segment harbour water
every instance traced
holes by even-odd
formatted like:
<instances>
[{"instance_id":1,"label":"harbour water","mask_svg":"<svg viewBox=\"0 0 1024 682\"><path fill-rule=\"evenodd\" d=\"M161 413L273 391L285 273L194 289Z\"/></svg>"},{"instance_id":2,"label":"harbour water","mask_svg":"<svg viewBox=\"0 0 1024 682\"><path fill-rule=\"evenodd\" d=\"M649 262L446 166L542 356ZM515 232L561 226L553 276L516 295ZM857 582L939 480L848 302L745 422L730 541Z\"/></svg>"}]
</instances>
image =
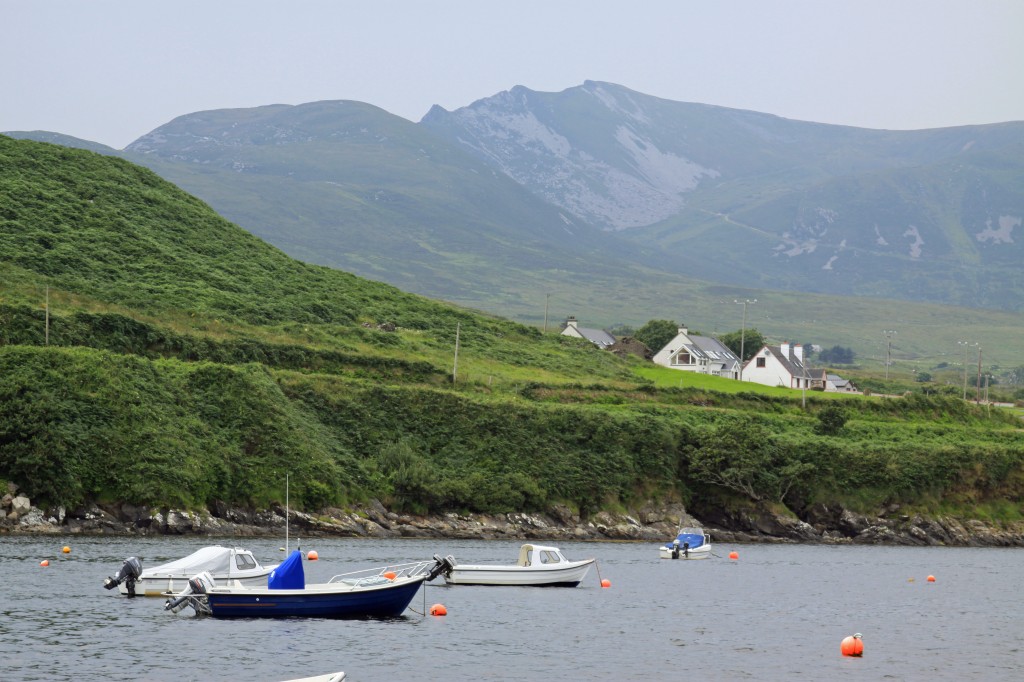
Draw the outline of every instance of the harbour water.
<instances>
[{"instance_id":1,"label":"harbour water","mask_svg":"<svg viewBox=\"0 0 1024 682\"><path fill-rule=\"evenodd\" d=\"M1024 676L1023 549L927 548L861 546L715 545L716 557L703 561L661 561L653 543L561 543L569 559L597 557L597 567L578 588L516 588L428 585L402 618L379 620L218 620L164 612L162 598L126 598L101 586L128 556L140 556L144 567L179 558L207 544L234 544L251 549L264 564L282 559L282 540L205 538L0 537L0 677L5 680L238 680L271 682L344 670L352 682L420 680L646 680L650 679L773 680L1006 680ZM519 541L314 539L302 541L302 550L316 549L321 560L306 563L307 580L313 582L350 570L451 554L464 563L513 563ZM841 657L840 641L855 632L863 633L864 657ZM435 602L447 606L447 617L422 615Z\"/></svg>"}]
</instances>

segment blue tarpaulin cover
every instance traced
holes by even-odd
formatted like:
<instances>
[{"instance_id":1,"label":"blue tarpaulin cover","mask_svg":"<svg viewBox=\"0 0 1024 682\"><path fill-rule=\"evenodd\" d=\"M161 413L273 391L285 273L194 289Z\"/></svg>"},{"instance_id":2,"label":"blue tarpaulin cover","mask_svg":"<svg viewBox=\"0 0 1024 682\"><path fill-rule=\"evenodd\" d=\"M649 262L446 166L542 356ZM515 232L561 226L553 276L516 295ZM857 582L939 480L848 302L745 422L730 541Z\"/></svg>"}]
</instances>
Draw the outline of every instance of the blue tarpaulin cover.
<instances>
[{"instance_id":1,"label":"blue tarpaulin cover","mask_svg":"<svg viewBox=\"0 0 1024 682\"><path fill-rule=\"evenodd\" d=\"M268 575L268 589L304 589L304 570L302 564L302 555L300 551L295 550L275 569Z\"/></svg>"},{"instance_id":2,"label":"blue tarpaulin cover","mask_svg":"<svg viewBox=\"0 0 1024 682\"><path fill-rule=\"evenodd\" d=\"M681 549L685 543L689 542L689 548L694 549L704 544L705 539L703 535L683 533L680 533L677 537ZM671 548L673 543L667 543L666 547Z\"/></svg>"}]
</instances>

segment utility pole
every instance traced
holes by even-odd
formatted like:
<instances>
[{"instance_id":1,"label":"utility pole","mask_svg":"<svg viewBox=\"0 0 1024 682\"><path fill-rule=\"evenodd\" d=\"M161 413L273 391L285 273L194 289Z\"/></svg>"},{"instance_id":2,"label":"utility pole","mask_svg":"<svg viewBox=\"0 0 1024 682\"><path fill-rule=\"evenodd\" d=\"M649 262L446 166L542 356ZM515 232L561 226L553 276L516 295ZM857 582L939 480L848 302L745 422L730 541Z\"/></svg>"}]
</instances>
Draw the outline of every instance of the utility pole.
<instances>
[{"instance_id":1,"label":"utility pole","mask_svg":"<svg viewBox=\"0 0 1024 682\"><path fill-rule=\"evenodd\" d=\"M45 318L45 330L44 334L45 340L45 345L48 346L49 326L49 288L47 284L46 289Z\"/></svg>"},{"instance_id":2,"label":"utility pole","mask_svg":"<svg viewBox=\"0 0 1024 682\"><path fill-rule=\"evenodd\" d=\"M544 323L543 332L546 334L548 322L549 300L550 298L550 293L545 293L545 302Z\"/></svg>"},{"instance_id":3,"label":"utility pole","mask_svg":"<svg viewBox=\"0 0 1024 682\"><path fill-rule=\"evenodd\" d=\"M745 324L747 305L756 304L757 300L756 299L750 300L746 299L742 302L734 299L734 303L743 306L743 313L741 329L741 341L740 364L739 381L743 381L743 369L745 362L744 353L745 355Z\"/></svg>"},{"instance_id":4,"label":"utility pole","mask_svg":"<svg viewBox=\"0 0 1024 682\"><path fill-rule=\"evenodd\" d=\"M886 364L885 379L888 380L889 376L889 367L891 363L891 353L892 337L898 333L893 330L884 330L883 334L887 340L887 355Z\"/></svg>"},{"instance_id":5,"label":"utility pole","mask_svg":"<svg viewBox=\"0 0 1024 682\"><path fill-rule=\"evenodd\" d=\"M978 345L979 344L974 344L964 341L957 341L958 345L962 345L964 348L963 375L963 394L962 399L966 401L967 385L967 372L968 352L970 348Z\"/></svg>"},{"instance_id":6,"label":"utility pole","mask_svg":"<svg viewBox=\"0 0 1024 682\"><path fill-rule=\"evenodd\" d=\"M981 376L982 354L982 349L979 343L978 352L977 387L976 404L980 404L981 398Z\"/></svg>"}]
</instances>

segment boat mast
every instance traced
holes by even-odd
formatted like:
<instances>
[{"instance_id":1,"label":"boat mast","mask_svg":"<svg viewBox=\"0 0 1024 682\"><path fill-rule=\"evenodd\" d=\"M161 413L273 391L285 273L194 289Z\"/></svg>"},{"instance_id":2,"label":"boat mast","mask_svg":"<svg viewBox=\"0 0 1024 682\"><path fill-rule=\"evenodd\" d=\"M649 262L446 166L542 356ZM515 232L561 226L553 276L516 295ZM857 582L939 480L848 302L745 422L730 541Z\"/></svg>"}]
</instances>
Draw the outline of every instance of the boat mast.
<instances>
[{"instance_id":1,"label":"boat mast","mask_svg":"<svg viewBox=\"0 0 1024 682\"><path fill-rule=\"evenodd\" d=\"M289 475L290 474L286 473L286 551L286 557L289 552Z\"/></svg>"}]
</instances>

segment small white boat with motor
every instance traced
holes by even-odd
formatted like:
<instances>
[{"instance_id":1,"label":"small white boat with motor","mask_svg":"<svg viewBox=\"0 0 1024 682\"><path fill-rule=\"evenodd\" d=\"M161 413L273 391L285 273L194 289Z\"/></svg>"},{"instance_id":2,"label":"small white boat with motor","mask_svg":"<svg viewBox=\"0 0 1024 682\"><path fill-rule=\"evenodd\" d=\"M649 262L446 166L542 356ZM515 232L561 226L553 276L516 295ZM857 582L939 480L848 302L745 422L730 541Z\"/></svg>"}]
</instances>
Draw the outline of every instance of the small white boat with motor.
<instances>
[{"instance_id":1,"label":"small white boat with motor","mask_svg":"<svg viewBox=\"0 0 1024 682\"><path fill-rule=\"evenodd\" d=\"M181 559L143 570L140 559L133 557L127 558L118 573L104 580L104 588L112 590L116 585L121 593L130 596L161 596L165 593L182 591L187 585L190 578L200 573L209 573L217 581L245 586L266 586L269 575L278 565L263 567L249 550L219 546L207 546Z\"/></svg>"},{"instance_id":2,"label":"small white boat with motor","mask_svg":"<svg viewBox=\"0 0 1024 682\"><path fill-rule=\"evenodd\" d=\"M346 675L342 670L337 672L316 676L292 679L283 681L284 682L342 682L346 679Z\"/></svg>"},{"instance_id":3,"label":"small white boat with motor","mask_svg":"<svg viewBox=\"0 0 1024 682\"><path fill-rule=\"evenodd\" d=\"M588 559L577 561L568 561L558 548L531 544L525 544L521 546L517 563L513 565L482 565L460 564L450 555L444 559L441 574L447 584L454 585L550 586L575 587L580 583L596 560Z\"/></svg>"},{"instance_id":4,"label":"small white boat with motor","mask_svg":"<svg viewBox=\"0 0 1024 682\"><path fill-rule=\"evenodd\" d=\"M701 527L682 527L674 541L660 547L660 559L703 559L711 556L711 544L710 537Z\"/></svg>"}]
</instances>

